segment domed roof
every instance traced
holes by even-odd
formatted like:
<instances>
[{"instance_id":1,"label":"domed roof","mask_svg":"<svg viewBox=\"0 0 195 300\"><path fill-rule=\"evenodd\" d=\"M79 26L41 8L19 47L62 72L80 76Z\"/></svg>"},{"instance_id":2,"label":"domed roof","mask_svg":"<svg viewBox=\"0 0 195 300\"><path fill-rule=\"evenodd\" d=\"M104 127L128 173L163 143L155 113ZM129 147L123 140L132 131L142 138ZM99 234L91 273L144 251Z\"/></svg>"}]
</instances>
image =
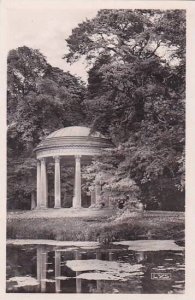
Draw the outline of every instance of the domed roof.
<instances>
[{"instance_id":1,"label":"domed roof","mask_svg":"<svg viewBox=\"0 0 195 300\"><path fill-rule=\"evenodd\" d=\"M33 150L36 151L37 157L39 159L43 157L64 156L71 156L80 155L84 157L88 158L95 155L99 155L103 149L108 148L112 148L113 146L111 140L107 138L100 133L96 132L91 133L90 128L79 126L73 126L69 127L65 127L53 132L40 142L40 144Z\"/></svg>"},{"instance_id":2,"label":"domed roof","mask_svg":"<svg viewBox=\"0 0 195 300\"><path fill-rule=\"evenodd\" d=\"M105 138L101 133L97 132L90 133L90 128L81 126L70 126L72 127L67 127L59 129L60 130L55 131L46 137L46 139L61 137L89 137L87 136L96 137Z\"/></svg>"}]
</instances>

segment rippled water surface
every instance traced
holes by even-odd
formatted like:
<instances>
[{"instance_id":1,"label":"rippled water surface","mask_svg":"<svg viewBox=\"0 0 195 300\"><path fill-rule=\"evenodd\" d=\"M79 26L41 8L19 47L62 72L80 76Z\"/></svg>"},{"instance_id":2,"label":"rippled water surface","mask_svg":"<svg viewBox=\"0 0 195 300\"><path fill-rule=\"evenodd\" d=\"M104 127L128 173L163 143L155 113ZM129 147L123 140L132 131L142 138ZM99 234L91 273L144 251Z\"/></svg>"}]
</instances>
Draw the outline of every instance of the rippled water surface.
<instances>
[{"instance_id":1,"label":"rippled water surface","mask_svg":"<svg viewBox=\"0 0 195 300\"><path fill-rule=\"evenodd\" d=\"M139 241L127 241L110 244L110 247L99 247L97 243L85 243L48 242L40 241L36 242L27 240L26 242L16 241L7 242L7 292L21 293L26 292L35 293L39 292L46 293L184 293L184 248L176 245L174 241L153 241L149 240Z\"/></svg>"}]
</instances>

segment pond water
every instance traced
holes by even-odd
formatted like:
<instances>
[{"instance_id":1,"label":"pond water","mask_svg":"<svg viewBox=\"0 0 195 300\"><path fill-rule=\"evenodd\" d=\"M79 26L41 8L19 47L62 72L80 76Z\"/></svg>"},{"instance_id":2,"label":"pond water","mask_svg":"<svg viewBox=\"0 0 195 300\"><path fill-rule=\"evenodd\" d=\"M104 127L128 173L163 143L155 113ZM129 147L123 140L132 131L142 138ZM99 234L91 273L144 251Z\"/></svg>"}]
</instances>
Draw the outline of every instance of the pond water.
<instances>
[{"instance_id":1,"label":"pond water","mask_svg":"<svg viewBox=\"0 0 195 300\"><path fill-rule=\"evenodd\" d=\"M66 242L30 240L25 241L17 240L9 240L7 244L7 268L6 291L9 293L96 293L159 293L184 293L184 287L185 272L184 263L184 248L178 245L173 241L156 241L150 240L126 241L113 243L106 247L99 246L98 243L88 242Z\"/></svg>"}]
</instances>

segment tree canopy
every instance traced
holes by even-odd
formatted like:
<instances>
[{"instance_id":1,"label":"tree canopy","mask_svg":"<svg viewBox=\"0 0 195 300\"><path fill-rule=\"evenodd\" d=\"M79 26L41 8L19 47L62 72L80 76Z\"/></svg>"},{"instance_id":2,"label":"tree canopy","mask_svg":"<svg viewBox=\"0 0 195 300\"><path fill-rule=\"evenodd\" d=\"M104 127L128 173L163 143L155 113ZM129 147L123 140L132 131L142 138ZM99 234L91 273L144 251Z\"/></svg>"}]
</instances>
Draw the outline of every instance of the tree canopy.
<instances>
[{"instance_id":1,"label":"tree canopy","mask_svg":"<svg viewBox=\"0 0 195 300\"><path fill-rule=\"evenodd\" d=\"M89 113L88 118L94 130L98 130L111 137L116 146L116 153L122 152L121 160L116 164L119 171L122 165L125 166L127 179L134 180L142 192L142 200L147 202L151 199L155 199L167 207L181 205L174 202L174 198L179 198L178 194L183 193L184 185L185 111L185 10L169 10L165 11L155 10L100 10L95 18L85 21L77 26L67 40L69 50L65 57L71 64L82 56L86 57L90 66L86 100L85 104ZM113 161L117 161L116 156L112 156Z\"/></svg>"},{"instance_id":2,"label":"tree canopy","mask_svg":"<svg viewBox=\"0 0 195 300\"><path fill-rule=\"evenodd\" d=\"M62 127L83 124L85 117L85 113L82 107L82 103L85 95L85 87L82 81L69 73L63 71L48 64L44 56L38 50L29 48L24 46L9 52L8 57L8 91L7 100L8 122L8 131L7 135L8 141L8 198L12 198L11 206L14 202L13 198L20 198L18 194L21 194L21 199L29 196L31 192L35 191L36 183L35 185L36 178L35 174L36 164L33 149L41 140L44 137L53 131Z\"/></svg>"}]
</instances>

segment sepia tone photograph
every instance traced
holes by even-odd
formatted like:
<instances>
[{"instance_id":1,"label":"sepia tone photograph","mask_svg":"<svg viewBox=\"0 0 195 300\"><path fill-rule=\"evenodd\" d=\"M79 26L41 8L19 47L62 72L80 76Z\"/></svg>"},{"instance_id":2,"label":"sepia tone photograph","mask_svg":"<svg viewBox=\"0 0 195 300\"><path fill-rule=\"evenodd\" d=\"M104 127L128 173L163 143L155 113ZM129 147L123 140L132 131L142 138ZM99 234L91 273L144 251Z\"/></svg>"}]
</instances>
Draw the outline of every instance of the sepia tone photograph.
<instances>
[{"instance_id":1,"label":"sepia tone photograph","mask_svg":"<svg viewBox=\"0 0 195 300\"><path fill-rule=\"evenodd\" d=\"M135 294L185 294L185 150L186 60L186 9L117 8L64 6L55 8L18 6L7 11L7 200L6 245L6 293Z\"/></svg>"}]
</instances>

